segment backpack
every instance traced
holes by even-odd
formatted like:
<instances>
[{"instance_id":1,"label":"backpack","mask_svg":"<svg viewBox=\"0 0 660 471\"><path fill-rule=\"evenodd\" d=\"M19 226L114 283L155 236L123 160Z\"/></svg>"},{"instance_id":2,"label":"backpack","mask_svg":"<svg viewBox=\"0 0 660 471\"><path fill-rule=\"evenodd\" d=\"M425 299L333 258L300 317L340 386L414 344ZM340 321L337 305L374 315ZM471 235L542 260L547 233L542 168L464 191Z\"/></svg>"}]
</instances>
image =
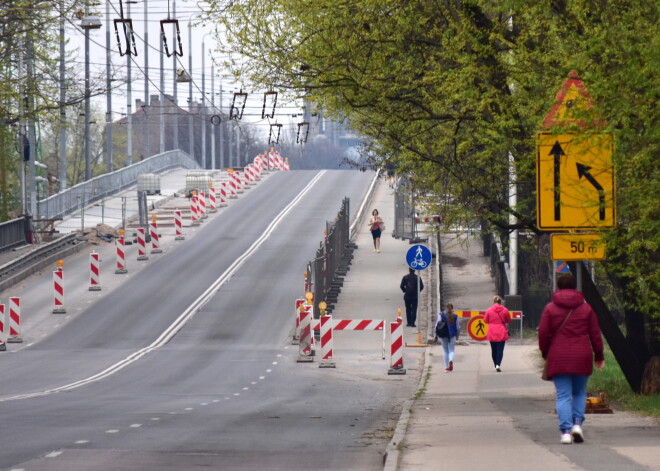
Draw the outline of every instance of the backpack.
<instances>
[{"instance_id":1,"label":"backpack","mask_svg":"<svg viewBox=\"0 0 660 471\"><path fill-rule=\"evenodd\" d=\"M441 319L442 319L440 323L436 324L436 328L435 335L440 338L449 338L450 336L449 330L448 321L445 316L441 313L440 312Z\"/></svg>"}]
</instances>

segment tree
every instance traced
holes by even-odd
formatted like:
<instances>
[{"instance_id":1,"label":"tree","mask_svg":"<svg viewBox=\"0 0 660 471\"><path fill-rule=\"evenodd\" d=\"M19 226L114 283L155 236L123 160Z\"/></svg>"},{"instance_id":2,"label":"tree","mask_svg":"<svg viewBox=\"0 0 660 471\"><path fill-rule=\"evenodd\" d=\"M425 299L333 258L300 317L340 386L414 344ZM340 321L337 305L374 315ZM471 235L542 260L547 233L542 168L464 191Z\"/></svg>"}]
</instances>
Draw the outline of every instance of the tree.
<instances>
[{"instance_id":1,"label":"tree","mask_svg":"<svg viewBox=\"0 0 660 471\"><path fill-rule=\"evenodd\" d=\"M588 132L611 132L616 138L615 164L619 220L616 229L607 233L608 260L600 265L612 281L626 309L627 347L615 353L619 357L634 354L642 365L659 352L657 323L660 304L658 189L660 180L654 158L658 153L658 122L654 107L658 97L658 4L621 0L606 2L595 0L539 2L530 0L512 0L495 5L487 0L379 1L290 0L286 1L244 0L227 3L213 2L207 18L223 24L227 31L224 48L235 76L254 83L292 90L321 106L332 116L345 116L361 134L368 136L381 156L386 156L411 175L416 187L441 195L449 187L453 197L443 211L451 218L478 217L505 231L518 228L537 232L535 212L535 137L557 91L571 69L578 71L588 86L604 125ZM519 205L510 208L507 200L509 153L513 158L518 181ZM641 375L628 375L633 390L640 391ZM509 214L517 216L518 224L509 224ZM387 157L372 163L385 166Z\"/></svg>"}]
</instances>

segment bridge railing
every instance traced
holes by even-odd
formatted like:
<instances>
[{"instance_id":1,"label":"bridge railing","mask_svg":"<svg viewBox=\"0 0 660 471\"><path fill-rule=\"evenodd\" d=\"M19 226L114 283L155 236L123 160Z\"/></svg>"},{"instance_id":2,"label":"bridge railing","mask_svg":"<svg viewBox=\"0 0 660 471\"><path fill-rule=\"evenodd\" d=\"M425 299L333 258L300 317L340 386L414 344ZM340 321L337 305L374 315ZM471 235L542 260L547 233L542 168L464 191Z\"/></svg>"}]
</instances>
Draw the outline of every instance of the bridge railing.
<instances>
[{"instance_id":1,"label":"bridge railing","mask_svg":"<svg viewBox=\"0 0 660 471\"><path fill-rule=\"evenodd\" d=\"M194 169L199 168L199 164L187 154L180 150L174 150L153 156L139 162L110 173L105 174L79 184L43 200L38 201L36 222L40 219L60 218L76 211L89 204L136 184L138 176L147 173L158 173L177 167Z\"/></svg>"}]
</instances>

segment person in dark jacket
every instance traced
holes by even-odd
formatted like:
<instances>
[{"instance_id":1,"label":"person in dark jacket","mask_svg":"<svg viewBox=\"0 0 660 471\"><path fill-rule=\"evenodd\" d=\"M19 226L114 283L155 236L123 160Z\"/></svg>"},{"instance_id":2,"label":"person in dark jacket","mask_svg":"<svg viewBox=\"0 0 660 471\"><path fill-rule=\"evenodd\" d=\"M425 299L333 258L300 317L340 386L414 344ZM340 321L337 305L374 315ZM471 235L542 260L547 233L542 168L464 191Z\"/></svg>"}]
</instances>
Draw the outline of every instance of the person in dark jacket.
<instances>
[{"instance_id":1,"label":"person in dark jacket","mask_svg":"<svg viewBox=\"0 0 660 471\"><path fill-rule=\"evenodd\" d=\"M511 322L511 316L508 310L503 306L501 297L496 295L493 299L493 305L488 308L484 316L483 322L488 324L487 339L490 343L491 349L491 353L495 370L500 373L505 343L509 338L509 334L506 325Z\"/></svg>"},{"instance_id":2,"label":"person in dark jacket","mask_svg":"<svg viewBox=\"0 0 660 471\"><path fill-rule=\"evenodd\" d=\"M556 407L562 444L579 443L584 441L582 426L585 418L587 380L592 373L594 361L599 371L604 367L603 342L601 337L599 324L596 315L590 305L584 301L584 295L576 289L576 279L571 273L558 277L557 289L552 296L552 302L547 305L543 311L538 332L539 348L543 357L547 362L547 373L554 383L556 391Z\"/></svg>"},{"instance_id":3,"label":"person in dark jacket","mask_svg":"<svg viewBox=\"0 0 660 471\"><path fill-rule=\"evenodd\" d=\"M417 284L419 280L419 291L421 292L424 288L423 282L415 273L415 269L409 268L409 274L403 277L400 284L400 288L404 294L404 303L406 308L407 326L410 327L415 327L416 323L418 299L418 289Z\"/></svg>"}]
</instances>

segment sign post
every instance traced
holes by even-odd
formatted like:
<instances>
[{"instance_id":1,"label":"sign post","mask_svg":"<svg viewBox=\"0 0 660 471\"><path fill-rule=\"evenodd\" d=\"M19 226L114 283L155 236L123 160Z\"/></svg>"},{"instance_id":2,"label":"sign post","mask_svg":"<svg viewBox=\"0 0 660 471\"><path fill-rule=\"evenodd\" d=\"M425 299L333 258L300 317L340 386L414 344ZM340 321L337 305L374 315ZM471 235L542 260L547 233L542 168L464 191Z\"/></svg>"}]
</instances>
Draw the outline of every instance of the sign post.
<instances>
[{"instance_id":1,"label":"sign post","mask_svg":"<svg viewBox=\"0 0 660 471\"><path fill-rule=\"evenodd\" d=\"M545 117L543 125L545 131L537 133L537 227L543 231L569 231L551 234L552 260L569 261L604 260L606 247L601 234L580 231L613 228L616 222L615 197L616 190L612 157L614 147L612 134L597 131L603 125L593 111L593 103L583 83L575 71L571 71L556 97L554 106ZM578 263L576 277L580 290L582 263ZM590 132L582 131L589 127ZM572 131L577 127L579 132Z\"/></svg>"},{"instance_id":2,"label":"sign post","mask_svg":"<svg viewBox=\"0 0 660 471\"><path fill-rule=\"evenodd\" d=\"M417 298L420 299L421 271L429 267L432 260L432 253L426 246L419 244L410 247L406 254L406 261L409 267L419 272L417 287ZM430 346L427 344L423 344L421 337L421 325L418 321L417 344L406 344L407 347L425 347Z\"/></svg>"}]
</instances>

